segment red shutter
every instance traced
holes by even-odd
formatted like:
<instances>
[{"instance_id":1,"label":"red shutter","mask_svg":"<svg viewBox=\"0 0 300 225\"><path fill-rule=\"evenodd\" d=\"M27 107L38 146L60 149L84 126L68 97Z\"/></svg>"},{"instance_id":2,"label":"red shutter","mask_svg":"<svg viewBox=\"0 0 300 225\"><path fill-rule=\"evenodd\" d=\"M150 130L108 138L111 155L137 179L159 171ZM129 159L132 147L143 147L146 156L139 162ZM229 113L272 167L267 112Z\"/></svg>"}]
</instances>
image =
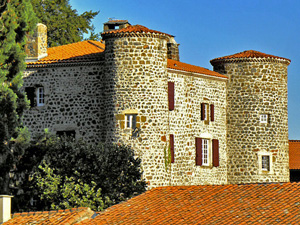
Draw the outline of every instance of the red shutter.
<instances>
[{"instance_id":1,"label":"red shutter","mask_svg":"<svg viewBox=\"0 0 300 225\"><path fill-rule=\"evenodd\" d=\"M196 165L200 165L201 167L202 163L202 139L200 138L196 138L195 142L196 140Z\"/></svg>"},{"instance_id":2,"label":"red shutter","mask_svg":"<svg viewBox=\"0 0 300 225\"><path fill-rule=\"evenodd\" d=\"M205 120L205 103L201 103L201 120Z\"/></svg>"},{"instance_id":3,"label":"red shutter","mask_svg":"<svg viewBox=\"0 0 300 225\"><path fill-rule=\"evenodd\" d=\"M211 121L214 121L214 106L212 103L210 106L210 109Z\"/></svg>"},{"instance_id":4,"label":"red shutter","mask_svg":"<svg viewBox=\"0 0 300 225\"><path fill-rule=\"evenodd\" d=\"M174 161L174 135L172 134L170 134L170 143L171 157L171 163L174 163L175 159Z\"/></svg>"},{"instance_id":5,"label":"red shutter","mask_svg":"<svg viewBox=\"0 0 300 225\"><path fill-rule=\"evenodd\" d=\"M168 82L168 93L169 109L170 111L174 110L174 82Z\"/></svg>"},{"instance_id":6,"label":"red shutter","mask_svg":"<svg viewBox=\"0 0 300 225\"><path fill-rule=\"evenodd\" d=\"M219 141L217 139L213 139L212 141L213 155L213 165L214 167L218 167L219 165Z\"/></svg>"}]
</instances>

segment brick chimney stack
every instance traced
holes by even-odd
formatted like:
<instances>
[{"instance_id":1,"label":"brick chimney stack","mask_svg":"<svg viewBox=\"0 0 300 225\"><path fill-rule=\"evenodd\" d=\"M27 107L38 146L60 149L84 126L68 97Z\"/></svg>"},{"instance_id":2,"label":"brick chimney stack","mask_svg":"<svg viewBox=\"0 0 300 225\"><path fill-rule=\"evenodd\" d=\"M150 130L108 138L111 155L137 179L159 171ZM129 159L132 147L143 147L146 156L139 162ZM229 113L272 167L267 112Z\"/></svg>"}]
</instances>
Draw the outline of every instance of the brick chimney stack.
<instances>
[{"instance_id":1,"label":"brick chimney stack","mask_svg":"<svg viewBox=\"0 0 300 225\"><path fill-rule=\"evenodd\" d=\"M27 56L26 60L27 62L31 62L38 61L38 60L47 56L47 26L43 24L39 23L38 23L35 31L34 34L27 37L27 43L25 47L25 51Z\"/></svg>"}]
</instances>

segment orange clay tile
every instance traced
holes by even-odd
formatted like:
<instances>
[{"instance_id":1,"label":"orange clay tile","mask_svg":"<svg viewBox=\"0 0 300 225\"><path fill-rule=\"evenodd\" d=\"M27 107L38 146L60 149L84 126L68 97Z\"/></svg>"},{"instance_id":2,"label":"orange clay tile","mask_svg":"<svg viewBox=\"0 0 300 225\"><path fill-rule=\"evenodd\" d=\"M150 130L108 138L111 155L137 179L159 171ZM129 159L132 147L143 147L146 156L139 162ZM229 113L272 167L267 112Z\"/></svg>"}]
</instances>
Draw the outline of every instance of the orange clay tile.
<instances>
[{"instance_id":1,"label":"orange clay tile","mask_svg":"<svg viewBox=\"0 0 300 225\"><path fill-rule=\"evenodd\" d=\"M88 219L79 223L80 225L121 224L290 224L300 224L300 218L299 214L300 208L300 183L278 183L276 184L257 184L235 185L187 186L163 187L156 188L120 204L111 207L100 213L93 219Z\"/></svg>"},{"instance_id":2,"label":"orange clay tile","mask_svg":"<svg viewBox=\"0 0 300 225\"><path fill-rule=\"evenodd\" d=\"M68 225L66 224L87 225L116 224L169 224L300 224L300 183L270 183L268 184L224 185L183 186L165 187L155 188L144 193L127 201L111 207L102 212L95 213L88 208L82 208L58 211L22 213L14 214L13 219L3 224L8 225L21 224L57 224Z\"/></svg>"},{"instance_id":3,"label":"orange clay tile","mask_svg":"<svg viewBox=\"0 0 300 225\"><path fill-rule=\"evenodd\" d=\"M27 66L32 67L46 65L50 64L65 63L90 62L101 61L105 47L104 43L96 41L88 40L90 41L85 41L56 47L48 48L48 56L39 60L36 62L28 62ZM218 77L227 78L227 76L218 73L201 67L169 59L168 58L167 63L167 68L182 71L190 72L207 75Z\"/></svg>"},{"instance_id":4,"label":"orange clay tile","mask_svg":"<svg viewBox=\"0 0 300 225\"><path fill-rule=\"evenodd\" d=\"M213 65L215 61L229 59L249 58L270 58L281 59L291 61L291 60L284 58L272 55L267 54L257 51L252 50L249 50L245 51L231 55L222 57L216 58L210 61Z\"/></svg>"},{"instance_id":5,"label":"orange clay tile","mask_svg":"<svg viewBox=\"0 0 300 225\"><path fill-rule=\"evenodd\" d=\"M168 59L167 63L167 67L170 69L172 69L184 71L196 73L207 75L209 75L217 77L227 78L228 77L217 72L209 70L205 68L184 63L175 60L169 59Z\"/></svg>"},{"instance_id":6,"label":"orange clay tile","mask_svg":"<svg viewBox=\"0 0 300 225\"><path fill-rule=\"evenodd\" d=\"M130 25L125 28L114 30L112 30L105 32L102 33L102 36L107 34L111 34L128 33L153 33L166 35L172 37L174 36L158 31L154 30L152 30L144 26L140 25Z\"/></svg>"},{"instance_id":7,"label":"orange clay tile","mask_svg":"<svg viewBox=\"0 0 300 225\"><path fill-rule=\"evenodd\" d=\"M83 62L87 62L96 61L100 59L101 54L104 50L105 49L105 45L101 42L95 41L82 41L84 42L79 42L71 44L56 47L48 48L48 56L39 60L36 62L30 62L26 64L28 65L47 64L56 63L60 63Z\"/></svg>"},{"instance_id":8,"label":"orange clay tile","mask_svg":"<svg viewBox=\"0 0 300 225\"><path fill-rule=\"evenodd\" d=\"M60 224L67 225L76 224L88 218L91 218L94 213L91 209L82 207L80 208L75 208L66 210L50 211L40 212L18 213L14 214L10 220L3 224L8 225L17 225L34 224L38 225L45 224Z\"/></svg>"},{"instance_id":9,"label":"orange clay tile","mask_svg":"<svg viewBox=\"0 0 300 225\"><path fill-rule=\"evenodd\" d=\"M289 143L289 168L292 169L300 169L300 140L290 140Z\"/></svg>"}]
</instances>

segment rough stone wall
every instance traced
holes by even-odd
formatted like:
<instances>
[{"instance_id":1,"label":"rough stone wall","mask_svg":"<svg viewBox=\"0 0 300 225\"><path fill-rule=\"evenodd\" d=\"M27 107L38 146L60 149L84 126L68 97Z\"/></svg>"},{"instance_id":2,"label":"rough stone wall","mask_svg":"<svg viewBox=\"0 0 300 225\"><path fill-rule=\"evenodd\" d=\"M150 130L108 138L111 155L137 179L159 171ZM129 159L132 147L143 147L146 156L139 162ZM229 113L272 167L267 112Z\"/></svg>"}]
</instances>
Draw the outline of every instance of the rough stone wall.
<instances>
[{"instance_id":1,"label":"rough stone wall","mask_svg":"<svg viewBox=\"0 0 300 225\"><path fill-rule=\"evenodd\" d=\"M227 184L227 159L226 136L226 79L216 79L212 77L208 78L195 75L188 74L184 72L179 72L169 71L168 76L169 81L174 82L175 90L175 104L174 111L170 111L168 116L169 122L169 133L174 135L174 143L175 161L171 165L170 173L172 178L169 185L189 185L212 184ZM198 166L195 162L196 153L195 140L196 137L202 137L204 136L210 136L210 140L215 139L219 139L219 167L207 166ZM201 103L214 104L214 121L205 122L201 120Z\"/></svg>"},{"instance_id":2,"label":"rough stone wall","mask_svg":"<svg viewBox=\"0 0 300 225\"><path fill-rule=\"evenodd\" d=\"M120 142L131 145L135 150L136 155L142 159L142 165L144 172L144 176L149 183L149 187L155 187L169 184L164 168L164 160L163 155L165 144L160 138L167 135L168 94L167 93L167 75L166 71L167 61L167 47L165 39L154 34L149 36L143 36L137 37L133 36L105 39L106 48L105 51L105 89L106 109L105 116L106 140ZM137 124L140 128L136 137L132 137L132 129L124 127L125 121L125 115L131 113L137 114Z\"/></svg>"},{"instance_id":3,"label":"rough stone wall","mask_svg":"<svg viewBox=\"0 0 300 225\"><path fill-rule=\"evenodd\" d=\"M102 81L102 67L100 63L97 65L94 64L82 66L75 66L40 68L32 68L25 71L23 88L30 87L36 87L40 86L44 87L45 95L45 102L44 106L35 106L26 111L24 115L24 125L28 127L33 137L44 132L45 127L54 133L61 131L75 130L76 134L76 138L84 137L85 140L89 142L101 140L102 120L103 99L101 90L103 90Z\"/></svg>"},{"instance_id":4,"label":"rough stone wall","mask_svg":"<svg viewBox=\"0 0 300 225\"><path fill-rule=\"evenodd\" d=\"M235 183L279 182L289 182L289 176L288 132L287 97L287 63L276 60L262 59L258 60L227 63L225 62L214 67L215 71L228 75L229 77L227 96L227 130L228 168L228 183ZM261 155L264 154L270 155L271 167L270 171L261 171ZM260 114L267 114L269 118L267 123L260 123Z\"/></svg>"}]
</instances>

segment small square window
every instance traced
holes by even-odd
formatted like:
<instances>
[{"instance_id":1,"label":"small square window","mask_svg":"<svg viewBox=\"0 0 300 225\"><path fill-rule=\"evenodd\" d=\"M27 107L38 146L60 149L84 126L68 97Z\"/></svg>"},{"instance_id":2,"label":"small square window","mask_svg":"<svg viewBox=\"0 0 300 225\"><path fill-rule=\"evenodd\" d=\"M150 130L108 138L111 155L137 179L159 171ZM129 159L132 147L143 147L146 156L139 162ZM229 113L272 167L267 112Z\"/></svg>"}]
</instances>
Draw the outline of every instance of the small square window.
<instances>
[{"instance_id":1,"label":"small square window","mask_svg":"<svg viewBox=\"0 0 300 225\"><path fill-rule=\"evenodd\" d=\"M270 171L270 156L268 155L262 155L261 159L262 161L262 165L261 163L262 167L262 171Z\"/></svg>"},{"instance_id":2,"label":"small square window","mask_svg":"<svg viewBox=\"0 0 300 225\"><path fill-rule=\"evenodd\" d=\"M136 127L136 120L137 114L126 114L125 117L125 124L126 128L128 128L135 129Z\"/></svg>"},{"instance_id":3,"label":"small square window","mask_svg":"<svg viewBox=\"0 0 300 225\"><path fill-rule=\"evenodd\" d=\"M260 117L260 123L268 123L268 114L261 114Z\"/></svg>"}]
</instances>

